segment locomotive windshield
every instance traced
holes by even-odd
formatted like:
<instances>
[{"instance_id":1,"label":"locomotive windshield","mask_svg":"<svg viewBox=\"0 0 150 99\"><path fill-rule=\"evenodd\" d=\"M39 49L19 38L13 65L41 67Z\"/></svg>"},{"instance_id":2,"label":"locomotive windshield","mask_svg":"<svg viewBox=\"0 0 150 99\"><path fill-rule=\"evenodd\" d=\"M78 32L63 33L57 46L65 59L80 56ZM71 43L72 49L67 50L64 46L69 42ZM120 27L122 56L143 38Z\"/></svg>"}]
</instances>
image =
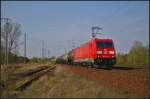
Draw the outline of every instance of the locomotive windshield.
<instances>
[{"instance_id":1,"label":"locomotive windshield","mask_svg":"<svg viewBox=\"0 0 150 99\"><path fill-rule=\"evenodd\" d=\"M113 43L111 42L96 42L97 49L98 48L113 48Z\"/></svg>"}]
</instances>

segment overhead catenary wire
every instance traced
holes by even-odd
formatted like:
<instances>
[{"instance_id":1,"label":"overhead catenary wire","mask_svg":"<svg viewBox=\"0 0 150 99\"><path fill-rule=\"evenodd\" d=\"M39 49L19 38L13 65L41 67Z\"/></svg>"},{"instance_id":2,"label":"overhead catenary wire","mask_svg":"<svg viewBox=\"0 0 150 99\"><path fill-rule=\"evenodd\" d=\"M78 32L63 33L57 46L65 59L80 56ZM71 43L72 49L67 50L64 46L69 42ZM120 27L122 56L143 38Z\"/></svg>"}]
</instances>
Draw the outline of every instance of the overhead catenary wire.
<instances>
[{"instance_id":1,"label":"overhead catenary wire","mask_svg":"<svg viewBox=\"0 0 150 99\"><path fill-rule=\"evenodd\" d=\"M134 5L136 5L136 3L134 3L133 5L131 1L127 1L126 3L124 3L124 5L117 8L116 10L115 10L111 14L105 17L105 18L103 19L103 22L104 24L102 25L103 27L102 28L104 28L105 31L105 27L106 25L112 25L114 22L110 22L115 19L114 18L117 18L117 16L120 16L121 17L121 15L126 13L131 10L130 7L134 7ZM129 7L129 6L126 5L132 4L132 6ZM124 10L125 12L123 12ZM116 16L116 17L115 17Z\"/></svg>"},{"instance_id":2,"label":"overhead catenary wire","mask_svg":"<svg viewBox=\"0 0 150 99\"><path fill-rule=\"evenodd\" d=\"M131 28L133 29L134 24L137 24L142 22L146 19L144 18L140 19L139 19L126 25L126 26L116 31L122 32L126 30L127 30L128 27L128 29Z\"/></svg>"},{"instance_id":3,"label":"overhead catenary wire","mask_svg":"<svg viewBox=\"0 0 150 99\"><path fill-rule=\"evenodd\" d=\"M113 18L115 16L123 9L126 8L126 5L122 6L121 6L114 10L111 14L106 17L104 17L103 22L104 22L103 26L107 25Z\"/></svg>"},{"instance_id":4,"label":"overhead catenary wire","mask_svg":"<svg viewBox=\"0 0 150 99\"><path fill-rule=\"evenodd\" d=\"M123 15L118 13L121 11L123 10L121 9L128 9L124 11L126 12L125 13L121 12L124 14L127 12L129 11L127 10L130 10L128 6L127 8L125 4L123 7L119 7L113 12L115 13L110 14L108 17L104 18L104 22L105 21L103 25L102 24L103 28L105 28L105 26L109 24L109 25L114 23L113 22L109 22L113 20L114 16L120 16ZM122 31L125 29L125 31L127 27L131 26L131 25L142 21L144 18L139 20L138 20L131 23L127 24L127 26L122 28L123 29L118 29ZM128 4L130 4L129 0L127 3ZM133 4L132 7L134 7ZM134 3L134 5L135 5L135 4ZM115 18L116 18L117 17L115 17ZM106 29L104 29L104 30L105 30Z\"/></svg>"}]
</instances>

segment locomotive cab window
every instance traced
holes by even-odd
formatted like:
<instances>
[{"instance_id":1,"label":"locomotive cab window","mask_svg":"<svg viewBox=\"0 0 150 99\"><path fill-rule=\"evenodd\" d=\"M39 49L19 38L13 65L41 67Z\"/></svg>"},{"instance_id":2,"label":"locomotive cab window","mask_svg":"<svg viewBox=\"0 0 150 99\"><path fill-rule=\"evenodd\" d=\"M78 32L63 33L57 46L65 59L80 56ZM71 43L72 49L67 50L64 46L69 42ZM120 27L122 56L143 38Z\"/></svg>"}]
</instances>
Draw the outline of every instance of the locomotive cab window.
<instances>
[{"instance_id":1,"label":"locomotive cab window","mask_svg":"<svg viewBox=\"0 0 150 99\"><path fill-rule=\"evenodd\" d=\"M113 43L111 42L105 42L105 48L113 48Z\"/></svg>"},{"instance_id":2,"label":"locomotive cab window","mask_svg":"<svg viewBox=\"0 0 150 99\"><path fill-rule=\"evenodd\" d=\"M96 42L96 47L99 48L104 48L104 43L102 42Z\"/></svg>"},{"instance_id":3,"label":"locomotive cab window","mask_svg":"<svg viewBox=\"0 0 150 99\"><path fill-rule=\"evenodd\" d=\"M111 42L96 42L96 43L97 48L112 48L113 47L113 43Z\"/></svg>"}]
</instances>

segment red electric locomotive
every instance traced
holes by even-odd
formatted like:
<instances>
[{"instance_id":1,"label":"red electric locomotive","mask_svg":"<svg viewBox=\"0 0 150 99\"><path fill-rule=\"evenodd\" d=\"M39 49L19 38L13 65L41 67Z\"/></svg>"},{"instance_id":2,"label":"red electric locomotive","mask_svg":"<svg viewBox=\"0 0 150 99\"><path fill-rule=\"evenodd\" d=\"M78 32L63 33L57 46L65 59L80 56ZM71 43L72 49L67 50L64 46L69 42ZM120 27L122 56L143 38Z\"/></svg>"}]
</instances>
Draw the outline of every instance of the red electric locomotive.
<instances>
[{"instance_id":1,"label":"red electric locomotive","mask_svg":"<svg viewBox=\"0 0 150 99\"><path fill-rule=\"evenodd\" d=\"M68 63L75 63L88 64L92 65L94 64L101 65L105 65L111 67L116 63L116 53L113 41L112 39L103 39L93 38L93 39L77 48L73 49L73 50L68 56Z\"/></svg>"}]
</instances>

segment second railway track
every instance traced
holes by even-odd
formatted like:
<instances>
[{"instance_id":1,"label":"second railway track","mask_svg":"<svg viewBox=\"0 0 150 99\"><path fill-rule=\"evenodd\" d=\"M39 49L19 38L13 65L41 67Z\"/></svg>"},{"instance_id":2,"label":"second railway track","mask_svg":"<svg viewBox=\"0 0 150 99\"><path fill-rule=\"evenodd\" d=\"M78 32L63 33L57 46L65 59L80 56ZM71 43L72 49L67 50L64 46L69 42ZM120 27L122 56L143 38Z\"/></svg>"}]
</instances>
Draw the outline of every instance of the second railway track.
<instances>
[{"instance_id":1,"label":"second railway track","mask_svg":"<svg viewBox=\"0 0 150 99\"><path fill-rule=\"evenodd\" d=\"M17 80L15 86L16 84L16 90L23 91L34 81L36 80L50 71L56 68L54 67L56 66L43 66L43 67L35 69L36 70L31 70L28 72L23 73L13 74L17 77L14 78Z\"/></svg>"}]
</instances>

